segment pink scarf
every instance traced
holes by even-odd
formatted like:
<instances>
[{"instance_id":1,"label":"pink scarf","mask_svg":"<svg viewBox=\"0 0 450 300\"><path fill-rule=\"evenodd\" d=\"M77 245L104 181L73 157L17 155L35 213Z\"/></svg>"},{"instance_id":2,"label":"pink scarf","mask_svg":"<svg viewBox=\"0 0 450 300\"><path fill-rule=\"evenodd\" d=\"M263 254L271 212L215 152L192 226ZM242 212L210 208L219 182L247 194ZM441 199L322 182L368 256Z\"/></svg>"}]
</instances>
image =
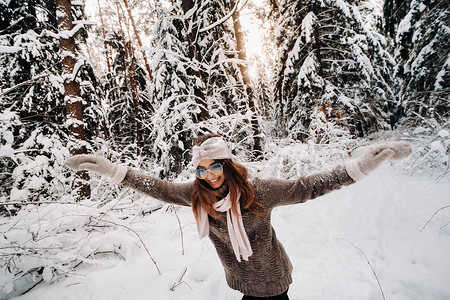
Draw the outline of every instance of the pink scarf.
<instances>
[{"instance_id":1,"label":"pink scarf","mask_svg":"<svg viewBox=\"0 0 450 300\"><path fill-rule=\"evenodd\" d=\"M236 257L239 262L241 262L241 255L244 260L248 261L248 257L252 255L252 249L246 233L244 227L241 215L240 205L239 203L240 193L238 194L237 209L238 215L234 214L231 209L232 202L229 194L223 199L214 204L214 210L221 212L226 212L227 220L227 226L231 243ZM209 224L207 212L199 205L198 211L197 226L200 238L203 238L209 234Z\"/></svg>"}]
</instances>

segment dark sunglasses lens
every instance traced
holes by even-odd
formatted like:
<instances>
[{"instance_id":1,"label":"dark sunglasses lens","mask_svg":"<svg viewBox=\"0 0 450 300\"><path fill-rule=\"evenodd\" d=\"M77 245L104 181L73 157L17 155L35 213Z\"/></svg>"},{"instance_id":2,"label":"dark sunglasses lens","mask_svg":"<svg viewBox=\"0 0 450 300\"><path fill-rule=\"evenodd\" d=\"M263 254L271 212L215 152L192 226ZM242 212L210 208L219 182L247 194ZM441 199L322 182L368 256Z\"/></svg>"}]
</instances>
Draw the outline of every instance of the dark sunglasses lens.
<instances>
[{"instance_id":1,"label":"dark sunglasses lens","mask_svg":"<svg viewBox=\"0 0 450 300\"><path fill-rule=\"evenodd\" d=\"M198 169L195 171L195 175L200 179L205 179L207 176L207 170L202 169Z\"/></svg>"},{"instance_id":2,"label":"dark sunglasses lens","mask_svg":"<svg viewBox=\"0 0 450 300\"><path fill-rule=\"evenodd\" d=\"M220 175L223 171L223 166L219 163L215 164L214 164L210 167L209 171L214 175Z\"/></svg>"}]
</instances>

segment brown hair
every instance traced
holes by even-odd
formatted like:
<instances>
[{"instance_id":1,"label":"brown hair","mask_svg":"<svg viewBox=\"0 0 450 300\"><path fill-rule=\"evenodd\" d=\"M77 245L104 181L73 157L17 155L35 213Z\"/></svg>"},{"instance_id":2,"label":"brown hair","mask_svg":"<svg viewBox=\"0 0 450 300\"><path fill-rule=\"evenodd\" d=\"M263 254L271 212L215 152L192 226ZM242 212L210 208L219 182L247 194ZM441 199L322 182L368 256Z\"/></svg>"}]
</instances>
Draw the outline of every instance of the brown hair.
<instances>
[{"instance_id":1,"label":"brown hair","mask_svg":"<svg viewBox=\"0 0 450 300\"><path fill-rule=\"evenodd\" d=\"M254 192L252 187L248 180L248 172L246 168L240 164L229 159L224 159L215 161L223 163L223 168L229 190L230 198L232 202L232 210L234 214L238 215L237 210L237 200L238 192L240 192L241 196L239 200L242 207L249 210L256 215L261 216L263 214L257 209L264 207L254 199ZM216 190L212 189L206 181L196 178L194 183L195 185L194 190L191 196L192 207L195 217L198 217L197 212L199 205L210 215L214 218L219 218L213 206L222 195ZM214 137L220 137L220 134L211 133L209 134L200 136L194 141L194 145L198 146L208 139Z\"/></svg>"}]
</instances>

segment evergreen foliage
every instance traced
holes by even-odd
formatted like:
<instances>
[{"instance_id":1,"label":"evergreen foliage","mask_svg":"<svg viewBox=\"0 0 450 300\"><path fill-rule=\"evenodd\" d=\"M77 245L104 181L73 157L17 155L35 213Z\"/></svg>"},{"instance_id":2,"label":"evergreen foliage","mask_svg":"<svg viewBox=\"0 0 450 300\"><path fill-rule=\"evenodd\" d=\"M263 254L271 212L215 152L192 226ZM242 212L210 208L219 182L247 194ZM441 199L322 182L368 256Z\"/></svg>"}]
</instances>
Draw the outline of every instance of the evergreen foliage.
<instances>
[{"instance_id":1,"label":"evergreen foliage","mask_svg":"<svg viewBox=\"0 0 450 300\"><path fill-rule=\"evenodd\" d=\"M214 131L218 131L235 144L235 152L245 152L250 159L256 154L251 151L254 146L252 123L252 118L256 118L258 126L261 126L258 112L252 112L249 101L253 101L249 97L237 62L238 58L237 52L236 39L232 22L231 13L234 8L230 6L230 2L225 0L217 1L208 0L203 2L199 9L199 33L198 40L202 61L201 67L205 77L206 100L210 118L202 127Z\"/></svg>"},{"instance_id":2,"label":"evergreen foliage","mask_svg":"<svg viewBox=\"0 0 450 300\"><path fill-rule=\"evenodd\" d=\"M200 51L195 55L200 61L189 59L186 23L184 23L180 8L177 3L168 9L158 8L159 19L155 27L153 43L152 47L155 51L153 56L152 71L155 75L151 90L155 111L152 121L153 132L152 137L155 159L160 162L161 168L159 175L165 178L176 175L189 164L193 138L197 135L208 132L220 132L231 141L244 141L235 147L235 151L240 152L246 149L251 149L252 143L251 119L252 115L249 108L248 98L236 60L237 56L233 28L226 16L229 11L225 1L204 1L197 11L198 27L197 47L191 47ZM201 117L202 106L207 106L208 116L206 120ZM204 91L205 99L199 99L195 89Z\"/></svg>"},{"instance_id":3,"label":"evergreen foliage","mask_svg":"<svg viewBox=\"0 0 450 300\"><path fill-rule=\"evenodd\" d=\"M157 11L159 18L155 26L155 35L152 44L154 50L152 68L154 79L151 88L152 99L156 108L151 120L153 148L153 156L160 165L159 177L166 178L178 174L189 162L189 150L192 145L193 136L201 109L198 105L194 91L194 86L198 83L195 76L191 75L187 70L193 62L187 59L183 29L184 25L179 5L175 5L167 9L160 6Z\"/></svg>"},{"instance_id":4,"label":"evergreen foliage","mask_svg":"<svg viewBox=\"0 0 450 300\"><path fill-rule=\"evenodd\" d=\"M413 0L408 12L399 24L396 36L396 81L401 101L401 106L410 120L419 117L432 118L443 124L449 118L450 80L450 10L447 2L440 0Z\"/></svg>"},{"instance_id":5,"label":"evergreen foliage","mask_svg":"<svg viewBox=\"0 0 450 300\"><path fill-rule=\"evenodd\" d=\"M278 81L276 86L277 118L280 130L287 128L287 135L304 141L313 135L317 136L316 127L311 124L313 115L319 107L326 107L323 111L326 115L326 122L343 126L352 136L361 136L375 130L388 128L389 112L395 104L391 83L390 71L394 63L391 57L385 49L385 42L383 37L370 29L364 22L357 7L341 0L315 1L280 1L280 16L276 38L280 47L281 65L278 74Z\"/></svg>"},{"instance_id":6,"label":"evergreen foliage","mask_svg":"<svg viewBox=\"0 0 450 300\"><path fill-rule=\"evenodd\" d=\"M147 120L149 115L154 111L149 100L147 89L147 78L144 69L136 58L133 46L130 40L124 40L120 32L108 32L106 42L110 51L112 60L111 73L107 74L103 79L105 92L108 96L105 101L108 108L107 115L112 144L117 152L131 146L135 154L148 154L149 145L144 142L151 133Z\"/></svg>"},{"instance_id":7,"label":"evergreen foliage","mask_svg":"<svg viewBox=\"0 0 450 300\"><path fill-rule=\"evenodd\" d=\"M68 150L69 142L67 130L64 126L66 112L65 105L63 81L60 75L62 71L56 17L56 7L54 1L37 1L16 0L7 2L0 2L0 10L7 13L2 15L2 26L0 30L0 44L3 52L0 58L0 93L1 139L2 147L0 162L2 182L1 197L14 202L50 201L61 196L70 185L64 165L65 158L69 155ZM89 137L98 137L101 121L95 84L95 77L88 61L80 57L78 77L82 85L82 96L86 105L85 118L89 127ZM74 9L74 15L82 16L81 7ZM8 214L15 212L15 206L10 206ZM2 212L7 213L3 205Z\"/></svg>"},{"instance_id":8,"label":"evergreen foliage","mask_svg":"<svg viewBox=\"0 0 450 300\"><path fill-rule=\"evenodd\" d=\"M408 12L408 10L411 0L385 0L383 7L383 15L384 19L383 30L384 35L390 38L395 38L396 33L401 20L403 19Z\"/></svg>"}]
</instances>

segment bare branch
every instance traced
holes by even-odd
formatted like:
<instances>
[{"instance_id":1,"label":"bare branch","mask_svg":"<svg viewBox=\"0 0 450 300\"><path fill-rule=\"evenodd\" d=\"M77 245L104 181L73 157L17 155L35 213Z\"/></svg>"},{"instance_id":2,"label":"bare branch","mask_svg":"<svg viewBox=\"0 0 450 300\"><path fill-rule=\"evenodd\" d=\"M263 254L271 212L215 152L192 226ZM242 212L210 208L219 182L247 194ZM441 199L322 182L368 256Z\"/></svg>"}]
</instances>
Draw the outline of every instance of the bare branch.
<instances>
[{"instance_id":1,"label":"bare branch","mask_svg":"<svg viewBox=\"0 0 450 300\"><path fill-rule=\"evenodd\" d=\"M94 219L98 220L98 221L107 223L112 224L117 226L122 227L128 230L137 236L137 237L143 246L145 250L157 269L159 274L161 275L162 274L156 262L152 256L151 255L149 251L139 234L135 231L129 227L124 225L120 224L114 222L101 219L100 218L92 217Z\"/></svg>"},{"instance_id":2,"label":"bare branch","mask_svg":"<svg viewBox=\"0 0 450 300\"><path fill-rule=\"evenodd\" d=\"M187 285L191 290L193 290L192 287L188 286L190 285L188 284L183 280L182 280L187 271L187 268L185 268L179 280L172 285L170 289L172 291L174 291L176 287L177 287L183 283Z\"/></svg>"},{"instance_id":3,"label":"bare branch","mask_svg":"<svg viewBox=\"0 0 450 300\"><path fill-rule=\"evenodd\" d=\"M180 220L177 214L177 213L176 209L174 205L171 205L170 208L171 211L173 211L177 219L179 226L181 238L182 250L182 255L184 255L184 241L182 228Z\"/></svg>"},{"instance_id":4,"label":"bare branch","mask_svg":"<svg viewBox=\"0 0 450 300\"><path fill-rule=\"evenodd\" d=\"M450 208L450 205L449 205L442 207L435 212L432 216L426 223L422 228L420 231L421 233L425 228L431 221L438 212L444 209L449 208ZM444 227L446 226L445 224Z\"/></svg>"},{"instance_id":5,"label":"bare branch","mask_svg":"<svg viewBox=\"0 0 450 300\"><path fill-rule=\"evenodd\" d=\"M345 241L354 247L362 253L366 261L370 267L375 277L379 287L383 299L386 300L384 293L377 275L375 271L367 257L363 250L356 246L352 243L346 239L344 238L335 238L338 239L343 240Z\"/></svg>"}]
</instances>

